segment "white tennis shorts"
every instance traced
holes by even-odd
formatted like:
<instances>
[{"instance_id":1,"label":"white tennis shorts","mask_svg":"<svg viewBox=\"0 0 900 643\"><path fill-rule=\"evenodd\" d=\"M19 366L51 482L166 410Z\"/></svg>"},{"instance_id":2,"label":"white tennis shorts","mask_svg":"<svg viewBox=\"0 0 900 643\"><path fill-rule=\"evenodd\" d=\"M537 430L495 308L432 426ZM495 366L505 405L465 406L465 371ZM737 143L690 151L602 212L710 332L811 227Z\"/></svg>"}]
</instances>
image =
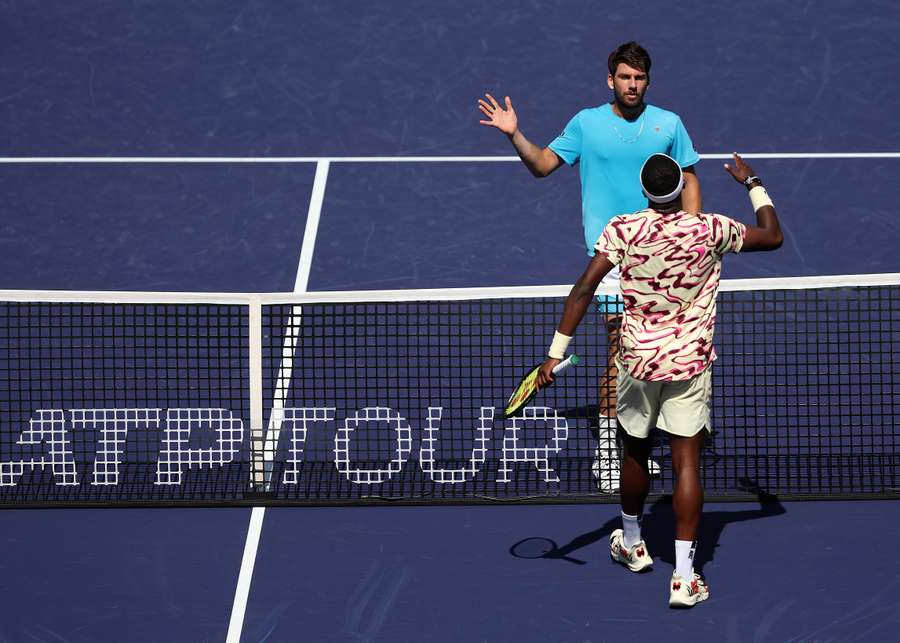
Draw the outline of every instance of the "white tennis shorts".
<instances>
[{"instance_id":1,"label":"white tennis shorts","mask_svg":"<svg viewBox=\"0 0 900 643\"><path fill-rule=\"evenodd\" d=\"M642 439L647 437L653 428L657 427L671 434L684 437L692 437L705 428L711 432L710 413L712 366L690 380L678 381L647 381L636 379L620 366L618 370L617 389L617 418L623 428L630 436Z\"/></svg>"}]
</instances>

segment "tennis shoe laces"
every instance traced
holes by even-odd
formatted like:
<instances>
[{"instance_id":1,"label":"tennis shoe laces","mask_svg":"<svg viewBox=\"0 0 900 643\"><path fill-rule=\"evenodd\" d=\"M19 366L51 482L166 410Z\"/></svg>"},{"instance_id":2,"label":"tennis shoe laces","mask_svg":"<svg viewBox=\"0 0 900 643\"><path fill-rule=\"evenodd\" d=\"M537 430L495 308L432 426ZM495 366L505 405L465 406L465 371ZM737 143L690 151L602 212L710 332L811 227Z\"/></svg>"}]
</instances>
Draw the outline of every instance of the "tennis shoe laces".
<instances>
[{"instance_id":1,"label":"tennis shoe laces","mask_svg":"<svg viewBox=\"0 0 900 643\"><path fill-rule=\"evenodd\" d=\"M707 584L700 574L694 571L692 579L688 581L684 579L674 571L672 577L670 584L670 589L669 606L672 608L691 608L699 602L709 599L709 590Z\"/></svg>"},{"instance_id":2,"label":"tennis shoe laces","mask_svg":"<svg viewBox=\"0 0 900 643\"><path fill-rule=\"evenodd\" d=\"M650 567L654 563L643 539L630 548L624 547L624 533L621 528L613 531L610 536L609 540L610 546L610 553L612 560L625 566L632 572L640 572Z\"/></svg>"}]
</instances>

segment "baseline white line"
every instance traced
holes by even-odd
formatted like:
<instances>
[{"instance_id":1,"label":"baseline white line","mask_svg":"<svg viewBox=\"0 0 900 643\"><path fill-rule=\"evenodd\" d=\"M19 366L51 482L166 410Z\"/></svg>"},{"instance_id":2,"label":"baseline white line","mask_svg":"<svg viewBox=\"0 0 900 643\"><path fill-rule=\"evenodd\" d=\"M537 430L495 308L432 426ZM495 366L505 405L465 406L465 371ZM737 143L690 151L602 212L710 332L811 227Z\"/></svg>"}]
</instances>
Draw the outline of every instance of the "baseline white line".
<instances>
[{"instance_id":1,"label":"baseline white line","mask_svg":"<svg viewBox=\"0 0 900 643\"><path fill-rule=\"evenodd\" d=\"M770 159L774 160L783 159L877 159L900 158L900 152L837 152L833 153L821 152L799 152L797 153L741 153L742 158L755 159ZM701 159L707 159L711 160L720 159L728 159L732 158L731 153L711 153L709 154L700 154Z\"/></svg>"},{"instance_id":2,"label":"baseline white line","mask_svg":"<svg viewBox=\"0 0 900 643\"><path fill-rule=\"evenodd\" d=\"M485 162L516 162L520 160L518 156L403 156L335 157L331 156L283 157L111 157L0 157L0 164L214 164L261 164L284 163L372 163ZM762 153L749 152L740 154L746 159L900 159L900 152L780 152ZM731 153L700 153L700 159L718 160L731 158Z\"/></svg>"},{"instance_id":3,"label":"baseline white line","mask_svg":"<svg viewBox=\"0 0 900 643\"><path fill-rule=\"evenodd\" d=\"M264 472L271 476L271 468L264 468L268 461L274 459L274 445L277 445L283 419L283 410L290 384L299 333L300 306L293 306L290 323L286 332L282 349L282 358L277 375L272 408L268 427L262 439ZM253 507L233 605L226 643L239 643L247 604L265 511L265 507ZM295 292L301 293L306 292L329 169L328 160L319 160L317 164L295 283ZM256 461L255 449L250 458Z\"/></svg>"}]
</instances>

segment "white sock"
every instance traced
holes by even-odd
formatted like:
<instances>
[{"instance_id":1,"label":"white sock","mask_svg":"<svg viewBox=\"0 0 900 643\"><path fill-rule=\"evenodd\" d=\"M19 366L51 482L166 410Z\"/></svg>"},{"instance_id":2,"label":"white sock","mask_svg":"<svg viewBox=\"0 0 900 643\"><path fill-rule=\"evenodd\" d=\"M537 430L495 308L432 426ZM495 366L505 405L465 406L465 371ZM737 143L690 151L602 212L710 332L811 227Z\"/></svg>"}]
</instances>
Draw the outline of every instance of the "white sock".
<instances>
[{"instance_id":1,"label":"white sock","mask_svg":"<svg viewBox=\"0 0 900 643\"><path fill-rule=\"evenodd\" d=\"M684 579L690 581L693 577L693 560L696 547L696 541L675 540L676 568L676 573Z\"/></svg>"},{"instance_id":2,"label":"white sock","mask_svg":"<svg viewBox=\"0 0 900 643\"><path fill-rule=\"evenodd\" d=\"M641 541L641 515L634 516L621 512L624 536L623 537L623 543L626 548L630 549L639 542Z\"/></svg>"}]
</instances>

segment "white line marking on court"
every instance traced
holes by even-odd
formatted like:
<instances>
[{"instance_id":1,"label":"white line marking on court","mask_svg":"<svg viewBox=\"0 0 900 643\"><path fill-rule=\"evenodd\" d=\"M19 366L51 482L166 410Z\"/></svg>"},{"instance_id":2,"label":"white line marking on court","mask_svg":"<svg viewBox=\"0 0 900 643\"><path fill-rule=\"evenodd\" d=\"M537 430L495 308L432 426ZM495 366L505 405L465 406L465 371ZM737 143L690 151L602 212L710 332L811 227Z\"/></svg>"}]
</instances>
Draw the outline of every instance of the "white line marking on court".
<instances>
[{"instance_id":1,"label":"white line marking on court","mask_svg":"<svg viewBox=\"0 0 900 643\"><path fill-rule=\"evenodd\" d=\"M265 511L265 507L254 507L252 511L229 626L226 643L239 643L252 579ZM294 293L305 293L307 288L329 169L329 161L320 159L317 164L307 217L294 289ZM270 420L264 440L270 444L277 444L282 415L278 411L283 409L290 384L299 330L286 333L282 350L282 360L279 365ZM289 329L298 329L299 325L300 305L292 308L292 318ZM274 457L274 449L264 449L265 457Z\"/></svg>"},{"instance_id":2,"label":"white line marking on court","mask_svg":"<svg viewBox=\"0 0 900 643\"><path fill-rule=\"evenodd\" d=\"M243 623L256 556L265 511L263 507L254 507L251 512L251 516L234 601L227 635L226 643L239 643L242 630Z\"/></svg>"},{"instance_id":3,"label":"white line marking on court","mask_svg":"<svg viewBox=\"0 0 900 643\"><path fill-rule=\"evenodd\" d=\"M302 313L302 305L292 305L291 316L285 334L282 347L281 358L276 378L269 423L260 443L263 448L263 471L271 471L273 467L274 449L265 447L277 445L284 416L283 411L290 386L300 331L300 320ZM325 190L329 168L329 161L320 161L317 165L300 255L299 263L293 293L306 293Z\"/></svg>"},{"instance_id":4,"label":"white line marking on court","mask_svg":"<svg viewBox=\"0 0 900 643\"><path fill-rule=\"evenodd\" d=\"M170 163L195 164L228 164L311 163L380 163L513 162L520 161L519 156L397 156L339 157L324 156L320 157L188 157L111 157L0 157L0 164L139 164L165 164ZM740 154L745 159L900 159L900 152L803 152L789 153L772 152L760 153L749 152ZM718 160L731 159L731 153L709 153L700 155L701 159Z\"/></svg>"},{"instance_id":5,"label":"white line marking on court","mask_svg":"<svg viewBox=\"0 0 900 643\"><path fill-rule=\"evenodd\" d=\"M307 290L317 232L329 169L329 160L319 160L317 166L300 256L297 276L295 281L294 292L306 292Z\"/></svg>"}]
</instances>

